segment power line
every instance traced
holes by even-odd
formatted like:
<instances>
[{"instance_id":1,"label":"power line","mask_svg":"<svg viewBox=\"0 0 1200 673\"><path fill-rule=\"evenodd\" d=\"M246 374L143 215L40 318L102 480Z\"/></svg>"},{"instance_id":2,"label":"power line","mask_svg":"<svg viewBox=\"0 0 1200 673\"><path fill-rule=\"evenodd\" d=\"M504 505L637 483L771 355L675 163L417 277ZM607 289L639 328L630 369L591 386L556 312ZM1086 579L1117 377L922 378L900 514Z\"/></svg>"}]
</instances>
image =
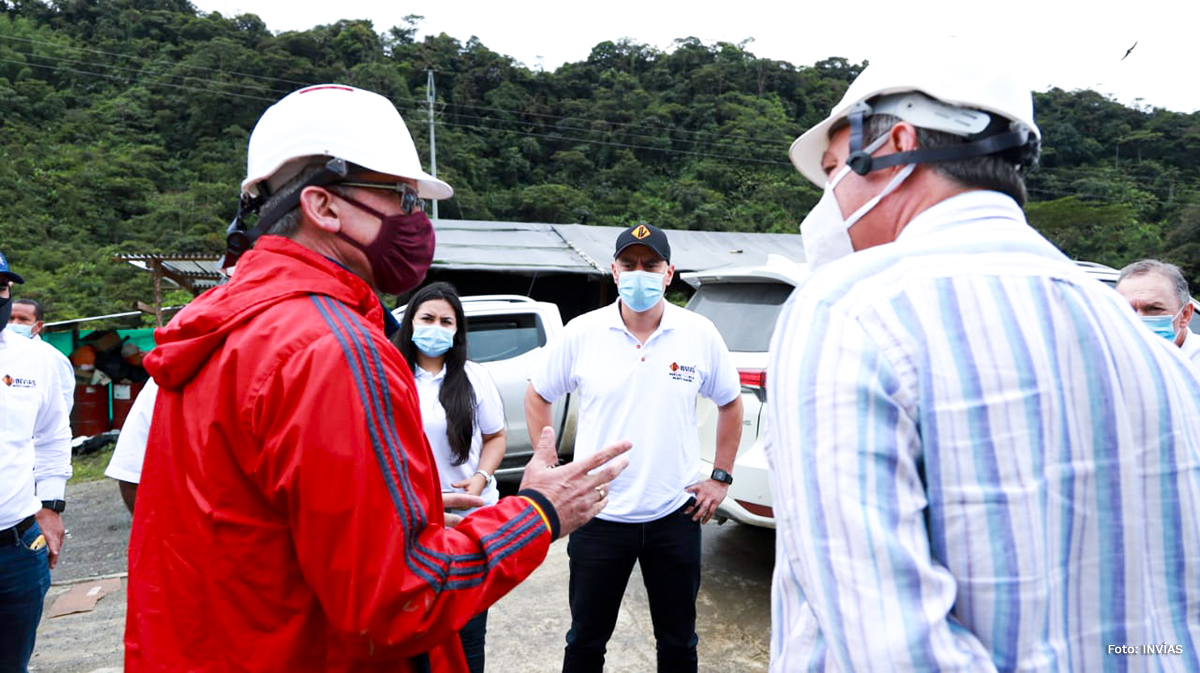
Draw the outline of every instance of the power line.
<instances>
[{"instance_id":1,"label":"power line","mask_svg":"<svg viewBox=\"0 0 1200 673\"><path fill-rule=\"evenodd\" d=\"M772 165L782 167L791 165L787 162L783 162L728 155L722 155L677 149L667 149L650 146L634 145L618 142L559 136L559 139L576 142L660 152L668 154L681 154L709 158L729 159L735 161ZM509 133L536 137L555 138L556 136L544 133L531 132L512 129L494 128L450 122L442 122L449 126L479 130L483 131Z\"/></svg>"},{"instance_id":2,"label":"power line","mask_svg":"<svg viewBox=\"0 0 1200 673\"><path fill-rule=\"evenodd\" d=\"M0 39L4 39L79 51L143 62L153 65L168 63L192 69L210 72L216 72L273 82L282 82L302 86L308 86L313 83L228 70L188 64L178 60L174 62L95 49L70 45L65 45L53 42L9 35L0 35ZM281 96L289 92L285 91L280 94Z\"/></svg>"},{"instance_id":3,"label":"power line","mask_svg":"<svg viewBox=\"0 0 1200 673\"><path fill-rule=\"evenodd\" d=\"M446 107L455 107L507 113L519 115L564 120L578 120L591 123L598 123L613 126L645 128L642 123L634 122L619 122L604 120L599 120L576 116L565 116L531 112L520 110L512 110L501 108L469 105L461 103L446 103ZM710 137L713 136L741 138L749 141L761 143L774 143L778 141L761 139L741 133L728 133L701 131L695 131L684 129L666 129L672 132L684 134Z\"/></svg>"},{"instance_id":4,"label":"power line","mask_svg":"<svg viewBox=\"0 0 1200 673\"><path fill-rule=\"evenodd\" d=\"M68 67L43 64L0 58L0 62L9 63L57 71L62 71L114 80L127 81L123 78L106 73L86 71ZM199 87L195 87L164 82L150 83L151 86L164 86L188 91L206 93L221 96L225 96L269 102L275 102L275 98L266 98L225 91L218 91Z\"/></svg>"},{"instance_id":5,"label":"power line","mask_svg":"<svg viewBox=\"0 0 1200 673\"><path fill-rule=\"evenodd\" d=\"M308 86L315 83L246 73L232 70L193 65L177 61L173 62L83 47L79 47L42 40L0 34L0 38L91 53L142 62L152 65L166 65L171 64L186 68L216 73L220 73L273 82L280 82L300 86ZM592 123L599 123L612 126L645 128L643 124L636 122L621 122L590 119L585 117L540 113L523 110L515 110L490 106L480 106L447 101L446 106L497 112L517 115L567 121L576 120ZM752 142L765 143L774 143L775 141L759 139L742 133L726 133L673 129L674 133L708 137L716 136L741 138ZM77 63L91 63L62 57L24 52L16 52L32 56L57 60L67 60ZM271 93L276 93L281 97L291 92L270 89ZM108 67L132 69L110 63ZM457 75L463 75L467 73L442 70ZM187 77L172 73L171 77ZM237 86L249 85L228 82Z\"/></svg>"},{"instance_id":6,"label":"power line","mask_svg":"<svg viewBox=\"0 0 1200 673\"><path fill-rule=\"evenodd\" d=\"M656 141L664 141L672 144L681 143L687 143L695 147L706 145L719 145L719 143L708 143L703 141L672 138L668 135L652 135L632 133L625 131L613 131L597 130L575 127L553 127L541 132L524 132L531 135L538 135L548 138L560 137L566 139L571 139L579 137L563 133L563 131L586 133L617 133L623 137ZM464 115L456 113L449 113L460 120L473 119L479 122L495 122L499 124L523 124L516 120L507 120L475 115ZM780 142L775 142L773 147L780 147ZM499 130L494 127L483 127L484 128ZM771 141L763 140L757 142L766 143ZM672 129L665 129L669 134ZM443 123L451 123L444 120ZM639 145L638 147L647 147Z\"/></svg>"},{"instance_id":7,"label":"power line","mask_svg":"<svg viewBox=\"0 0 1200 673\"><path fill-rule=\"evenodd\" d=\"M177 78L182 82L192 82L222 86L232 86L239 87L272 93L279 93L274 90L264 86L242 84L237 82L198 78L185 75L168 73L166 69L156 72L148 69L110 64L101 64L81 60L13 50L13 53L27 57L25 65L39 66L36 60L41 60L87 66L92 65L113 70L125 71L131 73L133 77L153 76L159 78L163 76ZM156 79L152 84L164 84L161 79ZM232 95L246 95L235 93L231 92ZM72 68L62 68L68 71ZM276 100L272 98L263 100ZM8 61L14 63L18 61Z\"/></svg>"},{"instance_id":8,"label":"power line","mask_svg":"<svg viewBox=\"0 0 1200 673\"><path fill-rule=\"evenodd\" d=\"M0 62L97 77L128 83L147 76L165 76L179 79L184 82L195 82L198 86L165 81L136 81L144 86L162 86L181 90L271 103L279 99L214 89L203 85L236 86L262 91L262 87L242 83L195 77L163 71L153 72L115 64L95 64L101 67L131 72L133 76L121 76L66 66L61 63L86 64L91 63L62 56L14 50L16 54L33 59L46 60L60 63L56 65L0 58ZM679 154L785 167L786 162L731 155L582 138L561 132L600 133L604 131L576 126L557 126L554 132L535 132L491 127L442 120L444 125L482 131L495 131L568 142L576 142L674 154ZM139 61L152 66L174 66L271 82L305 85L312 83L233 71L147 58L8 35L0 35L0 39L5 39ZM614 127L645 129L643 123L619 122L458 103L446 103L447 108L472 109L505 113L527 117L567 121L577 120ZM664 128L668 135L661 136L624 132L625 137L688 143L698 147L703 141L672 138L670 133L710 138L714 133L675 128ZM1114 176L1098 167L1076 166L1053 169L1061 179L1089 178L1111 180ZM1089 193L1030 187L1031 192L1050 195L1077 196L1113 203L1122 202L1110 197ZM1123 173L1121 178L1158 197L1171 194L1171 188L1153 186L1143 178ZM458 118L470 118L502 124L521 124L523 121L452 112L447 113ZM755 138L743 134L722 134L722 138L741 138L750 142L771 145L779 141ZM1196 201L1176 196L1169 202L1185 206L1196 205ZM270 93L282 96L286 93L267 88Z\"/></svg>"}]
</instances>

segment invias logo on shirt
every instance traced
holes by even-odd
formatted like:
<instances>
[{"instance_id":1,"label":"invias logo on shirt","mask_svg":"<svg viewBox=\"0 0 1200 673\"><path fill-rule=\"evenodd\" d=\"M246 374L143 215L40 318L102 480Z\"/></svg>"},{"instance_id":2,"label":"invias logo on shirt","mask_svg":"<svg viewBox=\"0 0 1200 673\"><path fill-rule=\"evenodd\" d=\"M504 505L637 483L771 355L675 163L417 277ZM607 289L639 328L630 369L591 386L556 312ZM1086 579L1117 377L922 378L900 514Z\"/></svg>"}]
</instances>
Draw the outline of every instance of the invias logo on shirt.
<instances>
[{"instance_id":1,"label":"invias logo on shirt","mask_svg":"<svg viewBox=\"0 0 1200 673\"><path fill-rule=\"evenodd\" d=\"M6 386L20 388L36 388L36 381L32 379L15 378L7 374L5 374L1 380Z\"/></svg>"},{"instance_id":2,"label":"invias logo on shirt","mask_svg":"<svg viewBox=\"0 0 1200 673\"><path fill-rule=\"evenodd\" d=\"M686 382L691 382L695 380L696 374L696 366L681 365L673 361L670 367L670 377L675 380Z\"/></svg>"}]
</instances>

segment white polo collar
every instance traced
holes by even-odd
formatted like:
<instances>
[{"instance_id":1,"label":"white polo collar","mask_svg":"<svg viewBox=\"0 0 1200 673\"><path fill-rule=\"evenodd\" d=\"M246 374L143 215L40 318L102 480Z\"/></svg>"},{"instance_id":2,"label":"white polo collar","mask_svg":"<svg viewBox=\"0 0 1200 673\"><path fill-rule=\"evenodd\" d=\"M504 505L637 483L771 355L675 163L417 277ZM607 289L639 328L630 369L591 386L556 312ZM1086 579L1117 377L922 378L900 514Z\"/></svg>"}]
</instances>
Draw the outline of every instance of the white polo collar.
<instances>
[{"instance_id":1,"label":"white polo collar","mask_svg":"<svg viewBox=\"0 0 1200 673\"><path fill-rule=\"evenodd\" d=\"M658 326L651 336L660 332L664 332L675 329L678 319L673 309L678 309L664 298L664 310ZM606 311L604 315L608 316L606 321L609 328L626 332L630 332L621 315L620 308L620 299L619 299L611 305L611 309Z\"/></svg>"},{"instance_id":2,"label":"white polo collar","mask_svg":"<svg viewBox=\"0 0 1200 673\"><path fill-rule=\"evenodd\" d=\"M970 226L979 219L1001 218L1023 221L1023 212L1018 204L1010 197L1002 193L985 190L971 190L941 201L915 216L897 235L897 241L923 236L937 231L964 226Z\"/></svg>"},{"instance_id":3,"label":"white polo collar","mask_svg":"<svg viewBox=\"0 0 1200 673\"><path fill-rule=\"evenodd\" d=\"M445 377L446 373L446 367L444 363L442 367L438 372L434 373L429 372L418 365L415 368L415 378L421 380L436 381Z\"/></svg>"}]
</instances>

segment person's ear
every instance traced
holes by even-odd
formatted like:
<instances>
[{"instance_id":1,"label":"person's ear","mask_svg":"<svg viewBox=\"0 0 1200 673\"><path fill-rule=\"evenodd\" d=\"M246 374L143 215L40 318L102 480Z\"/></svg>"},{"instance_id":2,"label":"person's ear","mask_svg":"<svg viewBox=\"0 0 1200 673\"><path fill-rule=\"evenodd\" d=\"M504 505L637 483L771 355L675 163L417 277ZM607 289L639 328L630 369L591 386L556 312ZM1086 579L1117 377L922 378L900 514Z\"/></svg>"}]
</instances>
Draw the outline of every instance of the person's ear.
<instances>
[{"instance_id":1,"label":"person's ear","mask_svg":"<svg viewBox=\"0 0 1200 673\"><path fill-rule=\"evenodd\" d=\"M918 149L920 145L918 139L916 127L907 122L899 122L893 126L889 133L889 140L888 144L894 153L912 151Z\"/></svg>"},{"instance_id":2,"label":"person's ear","mask_svg":"<svg viewBox=\"0 0 1200 673\"><path fill-rule=\"evenodd\" d=\"M613 280L615 284L619 279L619 271L617 266L615 260L612 262L610 262L610 266Z\"/></svg>"},{"instance_id":3,"label":"person's ear","mask_svg":"<svg viewBox=\"0 0 1200 673\"><path fill-rule=\"evenodd\" d=\"M300 206L305 218L321 230L336 234L341 228L340 218L341 208L341 202L334 198L332 193L322 187L310 186L303 189L300 196Z\"/></svg>"},{"instance_id":4,"label":"person's ear","mask_svg":"<svg viewBox=\"0 0 1200 673\"><path fill-rule=\"evenodd\" d=\"M664 280L665 282L664 289L670 285L673 280L673 278L675 271L675 267L673 264L669 264L667 269L664 275Z\"/></svg>"},{"instance_id":5,"label":"person's ear","mask_svg":"<svg viewBox=\"0 0 1200 673\"><path fill-rule=\"evenodd\" d=\"M1182 324L1185 329L1189 325L1194 314L1194 306L1189 300L1185 305L1181 313Z\"/></svg>"}]
</instances>

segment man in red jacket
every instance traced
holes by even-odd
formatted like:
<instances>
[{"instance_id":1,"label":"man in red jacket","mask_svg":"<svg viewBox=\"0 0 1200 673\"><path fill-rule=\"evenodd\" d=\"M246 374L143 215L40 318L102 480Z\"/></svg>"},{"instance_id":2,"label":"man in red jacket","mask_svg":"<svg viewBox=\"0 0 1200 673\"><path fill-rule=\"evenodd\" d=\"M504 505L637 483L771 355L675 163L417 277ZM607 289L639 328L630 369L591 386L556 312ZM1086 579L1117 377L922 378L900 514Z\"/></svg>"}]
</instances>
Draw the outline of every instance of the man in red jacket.
<instances>
[{"instance_id":1,"label":"man in red jacket","mask_svg":"<svg viewBox=\"0 0 1200 673\"><path fill-rule=\"evenodd\" d=\"M447 528L443 507L483 504L468 496L441 496L435 463L423 434L413 376L383 334L383 311L374 291L398 294L419 284L433 256L433 231L420 199L450 197L451 187L422 171L410 136L393 104L379 95L350 87L326 84L296 91L267 110L251 135L241 211L230 228L228 262L238 261L233 280L195 300L155 335L159 345L144 362L159 386L130 544L126 661L127 671L466 671L457 632L473 616L518 584L543 560L550 542L585 522L606 505L607 485L623 467L628 444L616 445L589 461L554 469L553 433L545 434L519 491ZM255 227L245 231L241 219L258 211Z\"/></svg>"}]
</instances>

